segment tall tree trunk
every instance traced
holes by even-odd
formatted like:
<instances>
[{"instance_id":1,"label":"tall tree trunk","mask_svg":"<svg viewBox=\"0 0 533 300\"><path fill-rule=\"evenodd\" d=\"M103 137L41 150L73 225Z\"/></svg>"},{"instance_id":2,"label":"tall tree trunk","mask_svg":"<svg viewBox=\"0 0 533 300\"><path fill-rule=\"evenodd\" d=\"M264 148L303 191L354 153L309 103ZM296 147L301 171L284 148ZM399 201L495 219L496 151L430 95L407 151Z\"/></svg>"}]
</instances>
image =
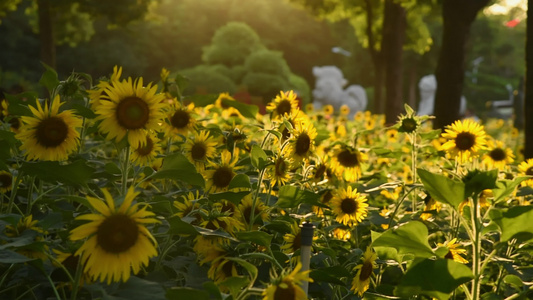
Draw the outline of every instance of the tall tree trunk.
<instances>
[{"instance_id":1,"label":"tall tree trunk","mask_svg":"<svg viewBox=\"0 0 533 300\"><path fill-rule=\"evenodd\" d=\"M392 0L386 0L385 5L383 30L382 51L385 62L385 76L386 98L385 102L386 106L385 111L386 123L390 124L396 122L398 116L403 112L403 45L405 40L406 22L406 14L405 10L401 5Z\"/></svg>"},{"instance_id":2,"label":"tall tree trunk","mask_svg":"<svg viewBox=\"0 0 533 300\"><path fill-rule=\"evenodd\" d=\"M466 50L471 25L475 19L477 14L490 0L446 0L442 2L443 4L443 27L442 46L440 52L436 71L437 87L435 98L435 128L442 128L452 123L460 118L460 99L462 94L464 81Z\"/></svg>"},{"instance_id":3,"label":"tall tree trunk","mask_svg":"<svg viewBox=\"0 0 533 300\"><path fill-rule=\"evenodd\" d=\"M368 48L374 67L374 91L373 98L374 112L378 114L383 114L385 111L385 105L383 95L384 75L384 65L382 59L382 51L376 50L376 45L374 33L372 30L372 26L374 15L374 7L371 0L365 0L366 12L366 31L368 38Z\"/></svg>"},{"instance_id":4,"label":"tall tree trunk","mask_svg":"<svg viewBox=\"0 0 533 300\"><path fill-rule=\"evenodd\" d=\"M528 3L526 40L526 70L524 107L525 127L524 125L525 133L525 141L524 154L525 158L533 158L533 0L529 0Z\"/></svg>"},{"instance_id":5,"label":"tall tree trunk","mask_svg":"<svg viewBox=\"0 0 533 300\"><path fill-rule=\"evenodd\" d=\"M39 27L39 36L41 49L40 50L41 61L54 69L56 66L56 56L55 41L53 31L53 18L50 0L37 0L38 7Z\"/></svg>"}]
</instances>

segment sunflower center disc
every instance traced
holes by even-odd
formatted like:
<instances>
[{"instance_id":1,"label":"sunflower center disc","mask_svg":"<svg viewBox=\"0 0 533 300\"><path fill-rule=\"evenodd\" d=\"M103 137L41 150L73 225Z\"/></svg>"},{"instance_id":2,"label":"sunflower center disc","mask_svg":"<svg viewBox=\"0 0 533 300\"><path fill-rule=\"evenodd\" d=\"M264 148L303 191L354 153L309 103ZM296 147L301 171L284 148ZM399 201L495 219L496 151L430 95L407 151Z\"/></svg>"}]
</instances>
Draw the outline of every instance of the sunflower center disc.
<instances>
[{"instance_id":1,"label":"sunflower center disc","mask_svg":"<svg viewBox=\"0 0 533 300\"><path fill-rule=\"evenodd\" d=\"M67 137L68 133L68 127L64 120L58 117L51 117L41 121L37 127L36 132L36 139L39 144L47 148L51 148L56 147L63 143Z\"/></svg>"},{"instance_id":2,"label":"sunflower center disc","mask_svg":"<svg viewBox=\"0 0 533 300\"><path fill-rule=\"evenodd\" d=\"M462 132L456 135L458 136L455 138L455 142L456 146L460 151L464 151L469 150L474 146L476 137L471 133L467 132Z\"/></svg>"},{"instance_id":3,"label":"sunflower center disc","mask_svg":"<svg viewBox=\"0 0 533 300\"><path fill-rule=\"evenodd\" d=\"M402 122L401 127L404 131L409 133L414 131L417 127L417 122L414 120L410 118L406 118L402 120Z\"/></svg>"},{"instance_id":4,"label":"sunflower center disc","mask_svg":"<svg viewBox=\"0 0 533 300\"><path fill-rule=\"evenodd\" d=\"M296 154L302 156L306 154L309 150L310 148L311 140L309 136L307 134L303 133L297 138L296 143L295 150Z\"/></svg>"},{"instance_id":5,"label":"sunflower center disc","mask_svg":"<svg viewBox=\"0 0 533 300\"><path fill-rule=\"evenodd\" d=\"M173 127L180 129L184 128L189 124L190 120L190 116L188 112L186 111L181 110L177 110L173 115L170 121Z\"/></svg>"},{"instance_id":6,"label":"sunflower center disc","mask_svg":"<svg viewBox=\"0 0 533 300\"><path fill-rule=\"evenodd\" d=\"M346 214L353 214L356 212L357 208L357 203L354 199L350 198L345 198L347 199L343 199L341 203L341 210Z\"/></svg>"},{"instance_id":7,"label":"sunflower center disc","mask_svg":"<svg viewBox=\"0 0 533 300\"><path fill-rule=\"evenodd\" d=\"M506 154L504 150L500 148L497 148L490 151L489 156L495 161L501 161L505 160L506 156Z\"/></svg>"},{"instance_id":8,"label":"sunflower center disc","mask_svg":"<svg viewBox=\"0 0 533 300\"><path fill-rule=\"evenodd\" d=\"M206 148L203 144L199 143L196 143L192 146L191 151L191 155L194 160L202 160L205 158L206 154L207 153Z\"/></svg>"},{"instance_id":9,"label":"sunflower center disc","mask_svg":"<svg viewBox=\"0 0 533 300\"><path fill-rule=\"evenodd\" d=\"M361 268L360 277L359 276L360 281L363 281L368 279L372 273L373 269L372 263L370 262L364 262Z\"/></svg>"},{"instance_id":10,"label":"sunflower center disc","mask_svg":"<svg viewBox=\"0 0 533 300\"><path fill-rule=\"evenodd\" d=\"M233 266L233 262L231 261L227 261L222 267L222 271L224 275L226 278L234 276L232 274Z\"/></svg>"},{"instance_id":11,"label":"sunflower center disc","mask_svg":"<svg viewBox=\"0 0 533 300\"><path fill-rule=\"evenodd\" d=\"M119 102L116 109L116 117L119 125L126 129L139 129L144 127L148 123L150 112L148 104L140 98L136 97L126 97Z\"/></svg>"},{"instance_id":12,"label":"sunflower center disc","mask_svg":"<svg viewBox=\"0 0 533 300\"><path fill-rule=\"evenodd\" d=\"M358 159L357 154L349 150L342 150L337 156L337 158L341 165L345 167L352 167L357 166L359 162Z\"/></svg>"},{"instance_id":13,"label":"sunflower center disc","mask_svg":"<svg viewBox=\"0 0 533 300\"><path fill-rule=\"evenodd\" d=\"M214 172L213 177L213 183L216 187L223 188L229 186L230 183L233 177L233 173L231 169L227 167L220 167Z\"/></svg>"},{"instance_id":14,"label":"sunflower center disc","mask_svg":"<svg viewBox=\"0 0 533 300\"><path fill-rule=\"evenodd\" d=\"M289 300L296 299L296 294L295 289L292 283L288 282L284 283L288 286L285 288L281 287L281 285L278 285L275 291L274 295L274 299L285 300Z\"/></svg>"},{"instance_id":15,"label":"sunflower center disc","mask_svg":"<svg viewBox=\"0 0 533 300\"><path fill-rule=\"evenodd\" d=\"M533 167L531 167L527 169L525 173L526 175L533 176Z\"/></svg>"},{"instance_id":16,"label":"sunflower center disc","mask_svg":"<svg viewBox=\"0 0 533 300\"><path fill-rule=\"evenodd\" d=\"M283 100L281 101L280 101L276 108L277 113L282 116L285 114L289 114L291 111L292 106L290 101L288 100Z\"/></svg>"},{"instance_id":17,"label":"sunflower center disc","mask_svg":"<svg viewBox=\"0 0 533 300\"><path fill-rule=\"evenodd\" d=\"M141 156L145 156L149 155L152 151L154 147L154 144L151 138L147 137L146 144L136 149L136 152Z\"/></svg>"},{"instance_id":18,"label":"sunflower center disc","mask_svg":"<svg viewBox=\"0 0 533 300\"><path fill-rule=\"evenodd\" d=\"M286 173L287 168L287 164L285 162L282 158L278 158L275 164L275 172L276 176L281 177L285 175Z\"/></svg>"},{"instance_id":19,"label":"sunflower center disc","mask_svg":"<svg viewBox=\"0 0 533 300\"><path fill-rule=\"evenodd\" d=\"M135 221L126 215L121 214L117 214L108 217L99 225L97 232L97 243L105 252L118 254L126 251L136 244L139 234L139 228Z\"/></svg>"},{"instance_id":20,"label":"sunflower center disc","mask_svg":"<svg viewBox=\"0 0 533 300\"><path fill-rule=\"evenodd\" d=\"M8 174L0 174L0 188L4 188L11 187L12 183L12 176Z\"/></svg>"}]
</instances>

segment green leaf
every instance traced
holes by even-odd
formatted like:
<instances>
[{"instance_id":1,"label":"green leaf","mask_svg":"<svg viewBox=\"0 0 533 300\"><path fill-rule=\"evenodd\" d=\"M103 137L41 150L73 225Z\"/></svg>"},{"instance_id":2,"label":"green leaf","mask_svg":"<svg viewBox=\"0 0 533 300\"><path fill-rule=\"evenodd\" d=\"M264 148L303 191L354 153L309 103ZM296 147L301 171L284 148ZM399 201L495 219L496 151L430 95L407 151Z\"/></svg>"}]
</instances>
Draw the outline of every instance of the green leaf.
<instances>
[{"instance_id":1,"label":"green leaf","mask_svg":"<svg viewBox=\"0 0 533 300\"><path fill-rule=\"evenodd\" d=\"M11 264L27 262L33 260L25 256L9 250L0 250L0 263Z\"/></svg>"},{"instance_id":2,"label":"green leaf","mask_svg":"<svg viewBox=\"0 0 533 300\"><path fill-rule=\"evenodd\" d=\"M334 266L332 267L328 267L319 269L315 269L310 272L309 277L313 279L314 282L324 282L336 284L343 286L342 285L346 284L340 279L346 277L351 277L351 273L341 266Z\"/></svg>"},{"instance_id":3,"label":"green leaf","mask_svg":"<svg viewBox=\"0 0 533 300\"><path fill-rule=\"evenodd\" d=\"M96 118L97 115L96 114L93 110L83 105L79 104L74 104L73 103L72 108L76 113L77 114L88 119L92 119Z\"/></svg>"},{"instance_id":4,"label":"green leaf","mask_svg":"<svg viewBox=\"0 0 533 300\"><path fill-rule=\"evenodd\" d=\"M509 274L504 277L503 281L508 284L514 287L515 289L520 290L523 286L524 285L522 280L517 275Z\"/></svg>"},{"instance_id":5,"label":"green leaf","mask_svg":"<svg viewBox=\"0 0 533 300\"><path fill-rule=\"evenodd\" d=\"M502 232L500 239L503 243L513 238L523 241L527 241L533 239L533 222L530 221L533 219L533 206L514 206L505 211L495 209L491 210L489 214L491 218L500 228Z\"/></svg>"},{"instance_id":6,"label":"green leaf","mask_svg":"<svg viewBox=\"0 0 533 300\"><path fill-rule=\"evenodd\" d=\"M28 106L29 104L36 107L35 100L37 98L37 94L33 92L25 92L17 95L13 95L5 94L5 97L8 102L9 106L8 107L8 111L10 115L21 116L32 116L32 113Z\"/></svg>"},{"instance_id":7,"label":"green leaf","mask_svg":"<svg viewBox=\"0 0 533 300\"><path fill-rule=\"evenodd\" d=\"M507 196L509 196L516 188L523 181L528 179L529 178L524 176L522 177L518 177L511 181L512 180L500 180L496 182L496 186L493 190L494 203L497 203L505 200Z\"/></svg>"},{"instance_id":8,"label":"green leaf","mask_svg":"<svg viewBox=\"0 0 533 300\"><path fill-rule=\"evenodd\" d=\"M204 107L211 104L214 104L218 97L219 96L214 94L204 95L200 94L196 94L186 98L187 100L192 102L194 103L196 107Z\"/></svg>"},{"instance_id":9,"label":"green leaf","mask_svg":"<svg viewBox=\"0 0 533 300\"><path fill-rule=\"evenodd\" d=\"M240 204L241 200L251 192L249 191L235 192L227 191L229 192L224 192L209 194L209 196L208 196L210 200L218 202L218 201L225 200L229 201L236 205Z\"/></svg>"},{"instance_id":10,"label":"green leaf","mask_svg":"<svg viewBox=\"0 0 533 300\"><path fill-rule=\"evenodd\" d=\"M425 188L430 194L434 198L439 201L449 204L457 208L461 202L465 199L465 184L462 182L453 180L443 175L435 174L423 169L417 168L418 174Z\"/></svg>"},{"instance_id":11,"label":"green leaf","mask_svg":"<svg viewBox=\"0 0 533 300\"><path fill-rule=\"evenodd\" d=\"M440 299L449 299L449 295L458 287L462 284L470 281L473 277L472 271L467 266L449 259L439 259L435 260L429 259L425 259L412 264L403 277L399 285L394 290L395 295L403 297L409 297L421 294Z\"/></svg>"},{"instance_id":12,"label":"green leaf","mask_svg":"<svg viewBox=\"0 0 533 300\"><path fill-rule=\"evenodd\" d=\"M465 184L465 188L464 199L473 195L477 195L486 189L491 189L495 187L498 174L498 169L494 169L490 171L483 171L475 170L469 171L463 180Z\"/></svg>"},{"instance_id":13,"label":"green leaf","mask_svg":"<svg viewBox=\"0 0 533 300\"><path fill-rule=\"evenodd\" d=\"M230 257L226 258L237 263L246 269L249 274L251 278L251 282L255 282L256 279L258 274L258 270L257 267L250 263L240 258Z\"/></svg>"},{"instance_id":14,"label":"green leaf","mask_svg":"<svg viewBox=\"0 0 533 300\"><path fill-rule=\"evenodd\" d=\"M184 287L174 287L172 288L167 290L166 293L166 299L170 300L183 299L205 300L209 300L209 295L206 291L202 290L198 290L190 288Z\"/></svg>"},{"instance_id":15,"label":"green leaf","mask_svg":"<svg viewBox=\"0 0 533 300\"><path fill-rule=\"evenodd\" d=\"M170 227L169 231L168 229L168 234L185 235L198 235L199 233L195 228L194 226L181 220L181 218L177 216L173 217L168 220Z\"/></svg>"},{"instance_id":16,"label":"green leaf","mask_svg":"<svg viewBox=\"0 0 533 300\"><path fill-rule=\"evenodd\" d=\"M146 300L165 299L165 290L162 285L156 282L149 281L135 276L131 276L127 282L121 283L118 290L112 294L113 298L126 299Z\"/></svg>"},{"instance_id":17,"label":"green leaf","mask_svg":"<svg viewBox=\"0 0 533 300\"><path fill-rule=\"evenodd\" d=\"M58 75L56 71L52 68L44 63L42 63L46 70L40 79L39 84L47 89L50 93L58 86L60 82L58 79Z\"/></svg>"},{"instance_id":18,"label":"green leaf","mask_svg":"<svg viewBox=\"0 0 533 300\"><path fill-rule=\"evenodd\" d=\"M205 187L205 181L201 174L197 172L195 167L183 154L176 152L165 157L161 169L153 174L146 178L155 179L165 179L180 180L186 183L197 186L201 187Z\"/></svg>"},{"instance_id":19,"label":"green leaf","mask_svg":"<svg viewBox=\"0 0 533 300\"><path fill-rule=\"evenodd\" d=\"M248 277L242 276L233 276L227 278L218 285L223 286L230 290L230 293L235 299L240 291L249 284L250 281Z\"/></svg>"},{"instance_id":20,"label":"green leaf","mask_svg":"<svg viewBox=\"0 0 533 300\"><path fill-rule=\"evenodd\" d=\"M254 167L260 170L263 170L268 163L268 158L266 154L263 149L259 146L255 144L252 147L250 156L251 158L251 162Z\"/></svg>"},{"instance_id":21,"label":"green leaf","mask_svg":"<svg viewBox=\"0 0 533 300\"><path fill-rule=\"evenodd\" d=\"M270 246L273 236L265 232L259 231L250 231L246 232L237 232L235 237L241 241L249 241L261 246L270 247Z\"/></svg>"},{"instance_id":22,"label":"green leaf","mask_svg":"<svg viewBox=\"0 0 533 300\"><path fill-rule=\"evenodd\" d=\"M69 164L65 165L55 161L48 161L26 162L23 163L20 169L25 174L32 176L35 176L40 179L47 182L59 182L67 185L76 186L86 186L95 171L95 169L87 165L85 160L79 159Z\"/></svg>"},{"instance_id":23,"label":"green leaf","mask_svg":"<svg viewBox=\"0 0 533 300\"><path fill-rule=\"evenodd\" d=\"M397 228L389 229L383 233L372 242L372 247L388 247L395 248L399 255L411 254L420 257L429 257L434 255L433 251L428 243L428 230L424 223L417 221L412 221Z\"/></svg>"},{"instance_id":24,"label":"green leaf","mask_svg":"<svg viewBox=\"0 0 533 300\"><path fill-rule=\"evenodd\" d=\"M230 107L234 107L236 109L245 117L255 119L256 116L258 112L258 107L255 105L251 105L232 100L224 99L223 98L222 103L222 104Z\"/></svg>"},{"instance_id":25,"label":"green leaf","mask_svg":"<svg viewBox=\"0 0 533 300\"><path fill-rule=\"evenodd\" d=\"M279 196L277 201L276 206L283 208L293 208L297 206L303 202L308 203L312 203L316 201L320 198L320 195L310 191L306 190L299 189L298 187L286 185L279 188Z\"/></svg>"},{"instance_id":26,"label":"green leaf","mask_svg":"<svg viewBox=\"0 0 533 300\"><path fill-rule=\"evenodd\" d=\"M243 174L236 174L232 179L228 187L229 190L233 190L236 189L240 191L244 189L248 191L248 194L251 189L251 186L250 179L247 175Z\"/></svg>"}]
</instances>

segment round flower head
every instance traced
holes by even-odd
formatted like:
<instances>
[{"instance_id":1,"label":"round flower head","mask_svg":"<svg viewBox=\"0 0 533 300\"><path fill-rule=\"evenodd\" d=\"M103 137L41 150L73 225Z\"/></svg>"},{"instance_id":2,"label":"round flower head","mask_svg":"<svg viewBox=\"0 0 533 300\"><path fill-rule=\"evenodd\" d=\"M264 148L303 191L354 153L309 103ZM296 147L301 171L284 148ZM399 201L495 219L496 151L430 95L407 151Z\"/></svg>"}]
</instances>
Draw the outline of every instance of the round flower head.
<instances>
[{"instance_id":1,"label":"round flower head","mask_svg":"<svg viewBox=\"0 0 533 300\"><path fill-rule=\"evenodd\" d=\"M202 131L194 133L194 138L188 139L184 147L185 155L191 163L195 165L197 170L204 170L206 165L210 163L211 159L216 155L216 149L217 143L215 138L211 137L208 131Z\"/></svg>"},{"instance_id":2,"label":"round flower head","mask_svg":"<svg viewBox=\"0 0 533 300\"><path fill-rule=\"evenodd\" d=\"M125 282L129 279L132 268L134 274L138 273L143 266L147 266L150 258L157 255L156 244L155 240L145 225L158 222L154 217L154 213L147 211L147 205L141 207L140 203L132 204L133 200L139 193L130 188L127 193L120 207L116 208L114 200L107 190L102 189L105 199L105 203L99 199L87 196L88 203L99 213L87 214L79 216L75 219L91 222L79 226L71 231L70 239L74 241L87 239L75 254L80 255L84 270L90 275L93 280L107 281L108 284L121 281Z\"/></svg>"},{"instance_id":3,"label":"round flower head","mask_svg":"<svg viewBox=\"0 0 533 300\"><path fill-rule=\"evenodd\" d=\"M241 219L242 217L242 222L246 225L250 224L250 221L253 204L252 194L247 194L242 200L238 207L240 214ZM254 227L259 226L263 222L269 220L269 214L267 208L268 208L259 198L256 201L254 212Z\"/></svg>"},{"instance_id":4,"label":"round flower head","mask_svg":"<svg viewBox=\"0 0 533 300\"><path fill-rule=\"evenodd\" d=\"M289 114L294 113L299 110L297 96L292 90L291 91L285 92L281 91L279 95L277 95L275 99L267 105L266 110L272 113L272 119L277 119L281 118L286 115L291 115Z\"/></svg>"},{"instance_id":5,"label":"round flower head","mask_svg":"<svg viewBox=\"0 0 533 300\"><path fill-rule=\"evenodd\" d=\"M161 146L158 139L154 133L147 135L145 144L134 147L132 147L131 154L131 160L135 165L140 166L150 166L151 164L161 152Z\"/></svg>"},{"instance_id":6,"label":"round flower head","mask_svg":"<svg viewBox=\"0 0 533 300\"><path fill-rule=\"evenodd\" d=\"M294 163L299 163L303 161L308 159L313 152L315 147L315 140L317 133L315 128L312 123L304 119L299 119L295 124L292 136L289 140L289 144L287 148L288 153L288 157L291 157L294 161Z\"/></svg>"},{"instance_id":7,"label":"round flower head","mask_svg":"<svg viewBox=\"0 0 533 300\"><path fill-rule=\"evenodd\" d=\"M184 105L175 99L174 99L171 106L169 111L166 114L166 122L162 123L165 129L167 137L172 137L178 134L185 135L194 129L196 125L196 120L193 114L195 107L193 102L188 105Z\"/></svg>"},{"instance_id":8,"label":"round flower head","mask_svg":"<svg viewBox=\"0 0 533 300\"><path fill-rule=\"evenodd\" d=\"M205 176L208 180L207 185L207 190L213 193L227 191L228 188L231 181L236 174L235 172L236 168L235 165L237 161L237 156L232 157L231 153L225 149L221 154L221 161L219 164L213 163L211 165L212 169L204 171Z\"/></svg>"},{"instance_id":9,"label":"round flower head","mask_svg":"<svg viewBox=\"0 0 533 300\"><path fill-rule=\"evenodd\" d=\"M477 155L477 152L485 146L486 140L486 134L482 125L470 119L466 119L462 121L459 120L448 126L442 136L448 140L441 146L441 150L445 150L454 157L458 158L459 162L463 163L468 161L472 156Z\"/></svg>"},{"instance_id":10,"label":"round flower head","mask_svg":"<svg viewBox=\"0 0 533 300\"><path fill-rule=\"evenodd\" d=\"M304 300L308 298L301 286L301 282L306 281L312 282L312 280L308 275L309 271L300 271L302 266L299 261L297 265L293 271L287 274L282 274L279 278L275 278L271 284L262 292L263 300L293 299L291 300Z\"/></svg>"},{"instance_id":11,"label":"round flower head","mask_svg":"<svg viewBox=\"0 0 533 300\"><path fill-rule=\"evenodd\" d=\"M483 160L483 164L489 169L496 168L500 170L504 170L506 166L514 161L514 155L511 149L505 147L501 141L494 141L490 140L488 143L488 152L484 155Z\"/></svg>"},{"instance_id":12,"label":"round flower head","mask_svg":"<svg viewBox=\"0 0 533 300\"><path fill-rule=\"evenodd\" d=\"M289 169L291 164L290 160L286 159L285 157L279 154L275 158L273 164L267 167L267 176L270 180L272 186L278 185L281 186L288 182L290 179Z\"/></svg>"},{"instance_id":13,"label":"round flower head","mask_svg":"<svg viewBox=\"0 0 533 300\"><path fill-rule=\"evenodd\" d=\"M468 252L464 249L459 249L460 245L459 243L456 243L457 238L453 238L453 239L443 244L441 243L437 243L438 248L439 247L446 247L448 248L448 252L445 256L446 259L451 259L457 262L465 264L469 262L468 261L460 255L465 254Z\"/></svg>"},{"instance_id":14,"label":"round flower head","mask_svg":"<svg viewBox=\"0 0 533 300\"><path fill-rule=\"evenodd\" d=\"M108 81L101 81L92 89L87 91L90 101L89 99L90 106L93 111L97 111L102 101L108 101L101 96L105 94L105 89L114 83L118 83L122 74L122 67L114 66L112 75Z\"/></svg>"},{"instance_id":15,"label":"round flower head","mask_svg":"<svg viewBox=\"0 0 533 300\"><path fill-rule=\"evenodd\" d=\"M340 177L344 176L345 180L350 182L354 182L361 174L361 165L362 161L366 159L366 155L365 155L356 149L346 145L336 147L332 156L331 167L336 174Z\"/></svg>"},{"instance_id":16,"label":"round flower head","mask_svg":"<svg viewBox=\"0 0 533 300\"><path fill-rule=\"evenodd\" d=\"M521 162L518 166L519 171L522 176L533 176L533 158L529 159L526 159L528 160ZM531 178L525 181L524 183L529 186L533 187L533 177L531 177Z\"/></svg>"},{"instance_id":17,"label":"round flower head","mask_svg":"<svg viewBox=\"0 0 533 300\"><path fill-rule=\"evenodd\" d=\"M376 252L375 254L369 246L363 255L363 263L356 266L354 270L357 270L356 276L354 278L352 282L352 287L351 289L361 297L362 297L364 293L368 290L370 283L370 278L373 273L373 269L378 267L375 262L377 258Z\"/></svg>"},{"instance_id":18,"label":"round flower head","mask_svg":"<svg viewBox=\"0 0 533 300\"><path fill-rule=\"evenodd\" d=\"M97 120L102 120L99 127L101 132L107 134L107 138L118 142L122 140L126 135L130 146L137 147L146 143L146 138L149 131L158 129L163 115L161 111L164 106L163 102L164 98L164 94L157 94L157 85L144 87L142 76L134 81L130 78L122 81L115 81L105 87L102 99L107 101L101 101L96 110Z\"/></svg>"},{"instance_id":19,"label":"round flower head","mask_svg":"<svg viewBox=\"0 0 533 300\"><path fill-rule=\"evenodd\" d=\"M43 108L37 99L36 108L29 106L33 116L22 116L21 119L24 124L20 129L16 137L23 142L19 149L24 150L28 159L33 160L39 160L60 161L67 160L69 155L77 150L79 143L79 132L75 129L82 126L82 120L74 115L72 111L68 110L59 113L59 109L61 105L59 96L56 96L50 106L47 105Z\"/></svg>"},{"instance_id":20,"label":"round flower head","mask_svg":"<svg viewBox=\"0 0 533 300\"><path fill-rule=\"evenodd\" d=\"M351 185L346 188L348 189L341 188L337 191L335 196L331 201L331 206L334 213L337 217L336 218L337 222L341 223L345 225L351 226L355 225L363 220L363 218L367 216L367 210L368 204L366 203L367 199L363 196L358 193L356 189L352 189Z\"/></svg>"},{"instance_id":21,"label":"round flower head","mask_svg":"<svg viewBox=\"0 0 533 300\"><path fill-rule=\"evenodd\" d=\"M9 172L3 170L1 171L0 172L0 193L6 193L12 190L13 177L12 174Z\"/></svg>"}]
</instances>

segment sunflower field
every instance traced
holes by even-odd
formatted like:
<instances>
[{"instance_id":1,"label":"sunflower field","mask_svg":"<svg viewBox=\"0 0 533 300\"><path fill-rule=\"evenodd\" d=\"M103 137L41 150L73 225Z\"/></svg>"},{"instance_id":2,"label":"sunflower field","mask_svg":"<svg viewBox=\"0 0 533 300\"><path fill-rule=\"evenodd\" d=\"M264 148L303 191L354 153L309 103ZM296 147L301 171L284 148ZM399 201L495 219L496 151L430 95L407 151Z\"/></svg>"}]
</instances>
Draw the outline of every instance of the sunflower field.
<instances>
[{"instance_id":1,"label":"sunflower field","mask_svg":"<svg viewBox=\"0 0 533 300\"><path fill-rule=\"evenodd\" d=\"M316 111L310 104L301 108L293 91L282 91L266 105L267 114L260 114L258 107L236 101L228 94L183 96L188 80L163 69L159 83L145 83L142 78L122 78L122 68L116 66L109 77L95 82L87 74L75 73L61 81L53 69L48 68L39 82L50 94L42 100L33 92L5 96L1 103L0 154L0 299L344 299L525 299L533 297L533 205L533 159L525 160L521 154L523 135L506 120L488 120L482 123L469 119L454 122L443 131L431 129L431 116L418 116L408 105L396 124L385 126L383 116L365 112L351 112L344 106L338 112L328 106Z\"/></svg>"}]
</instances>

